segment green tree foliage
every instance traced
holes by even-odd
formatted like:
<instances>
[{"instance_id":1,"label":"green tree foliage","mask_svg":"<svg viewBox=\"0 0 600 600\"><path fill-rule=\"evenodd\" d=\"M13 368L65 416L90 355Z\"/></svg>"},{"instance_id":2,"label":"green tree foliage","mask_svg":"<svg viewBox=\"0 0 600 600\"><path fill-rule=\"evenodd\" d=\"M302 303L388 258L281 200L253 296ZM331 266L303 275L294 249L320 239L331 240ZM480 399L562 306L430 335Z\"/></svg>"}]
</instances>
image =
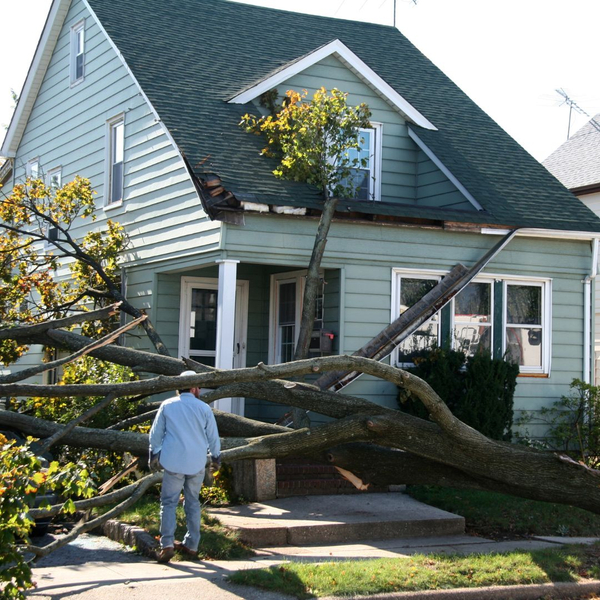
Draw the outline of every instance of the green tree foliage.
<instances>
[{"instance_id":1,"label":"green tree foliage","mask_svg":"<svg viewBox=\"0 0 600 600\"><path fill-rule=\"evenodd\" d=\"M45 185L41 179L27 179L24 184L17 184L10 194L0 198L0 317L1 327L17 326L65 316L70 309L85 310L115 301L105 291L119 285L118 257L126 245L126 237L121 226L109 220L104 230L90 231L80 239L75 239L70 232L84 219L95 220L94 193L87 179L78 177L59 188ZM15 362L28 348L12 341L2 340L0 344L0 362L6 365ZM104 332L104 326L91 322L83 332L87 336ZM62 267L71 275L57 279L57 273Z\"/></svg>"},{"instance_id":2,"label":"green tree foliage","mask_svg":"<svg viewBox=\"0 0 600 600\"><path fill-rule=\"evenodd\" d=\"M312 100L306 102L307 91L300 92L288 90L281 106L276 106L271 98L272 114L260 117L245 114L240 124L249 132L266 136L267 144L262 151L263 155L277 158L280 162L273 172L276 177L312 184L323 191L325 197L353 198L357 190L354 177L356 169L366 166L366 159L352 158L348 152L361 148L360 128L370 127L370 110L364 103L354 107L347 106L347 95L334 87L329 94L324 87L315 92Z\"/></svg>"},{"instance_id":3,"label":"green tree foliage","mask_svg":"<svg viewBox=\"0 0 600 600\"><path fill-rule=\"evenodd\" d=\"M482 352L467 359L463 352L435 348L414 359L415 367L408 370L428 382L444 401L457 418L492 439L510 440L512 435L513 413L513 401L519 369L518 365L499 359L493 359L488 353ZM400 389L399 394L400 407L405 411L423 418L429 418L420 402L414 402Z\"/></svg>"}]
</instances>

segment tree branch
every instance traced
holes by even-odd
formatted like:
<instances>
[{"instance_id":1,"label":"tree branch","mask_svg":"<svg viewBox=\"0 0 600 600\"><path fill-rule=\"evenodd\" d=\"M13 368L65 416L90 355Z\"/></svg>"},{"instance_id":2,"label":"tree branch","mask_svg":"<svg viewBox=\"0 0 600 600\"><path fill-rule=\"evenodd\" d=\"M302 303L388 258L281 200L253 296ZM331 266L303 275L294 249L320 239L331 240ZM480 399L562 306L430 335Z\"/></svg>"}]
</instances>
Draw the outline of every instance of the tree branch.
<instances>
[{"instance_id":1,"label":"tree branch","mask_svg":"<svg viewBox=\"0 0 600 600\"><path fill-rule=\"evenodd\" d=\"M111 343L122 334L131 329L136 327L147 317L143 316L116 330L67 357L54 361L12 373L4 376L0 376L0 383L10 383L23 380L43 372L55 369L65 364L72 362L81 357L88 354L94 350L105 346Z\"/></svg>"},{"instance_id":2,"label":"tree branch","mask_svg":"<svg viewBox=\"0 0 600 600\"><path fill-rule=\"evenodd\" d=\"M93 320L103 320L114 316L117 312L121 305L120 301L104 308L88 312L81 313L60 319L56 319L31 325L26 325L15 327L11 327L0 329L0 340L9 339L18 340L32 336L39 335L49 330L62 328Z\"/></svg>"},{"instance_id":3,"label":"tree branch","mask_svg":"<svg viewBox=\"0 0 600 600\"><path fill-rule=\"evenodd\" d=\"M162 480L162 473L154 473L141 480L137 484L137 489L132 493L130 497L103 515L85 523L80 524L74 528L66 535L43 547L30 545L26 545L26 549L32 552L38 557L46 556L59 548L64 546L76 538L83 533L90 531L100 526L109 520L119 515L136 502L146 491L150 487Z\"/></svg>"}]
</instances>

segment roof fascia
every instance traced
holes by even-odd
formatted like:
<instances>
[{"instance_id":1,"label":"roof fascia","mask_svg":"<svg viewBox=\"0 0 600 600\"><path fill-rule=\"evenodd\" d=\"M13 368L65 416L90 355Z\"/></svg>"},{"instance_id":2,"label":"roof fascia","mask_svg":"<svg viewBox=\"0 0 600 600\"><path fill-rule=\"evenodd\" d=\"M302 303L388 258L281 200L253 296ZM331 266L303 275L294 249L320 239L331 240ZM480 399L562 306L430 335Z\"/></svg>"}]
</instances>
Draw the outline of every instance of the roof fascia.
<instances>
[{"instance_id":1,"label":"roof fascia","mask_svg":"<svg viewBox=\"0 0 600 600\"><path fill-rule=\"evenodd\" d=\"M483 211L484 209L480 204L464 186L442 162L435 154L418 136L409 126L408 128L408 133L411 138L428 157L444 174L455 186L464 197L479 211Z\"/></svg>"},{"instance_id":2,"label":"roof fascia","mask_svg":"<svg viewBox=\"0 0 600 600\"><path fill-rule=\"evenodd\" d=\"M156 121L161 127L165 135L172 145L184 165L190 181L194 188L205 211L210 215L208 209L198 191L197 181L188 162L184 157L179 147L168 128L164 123L160 116L127 63L124 57L92 8L87 0L82 0L87 9L99 28L106 38L133 82L142 98L143 98L152 112Z\"/></svg>"},{"instance_id":3,"label":"roof fascia","mask_svg":"<svg viewBox=\"0 0 600 600\"><path fill-rule=\"evenodd\" d=\"M577 231L565 230L555 230L536 228L520 228L516 235L519 237L523 237L546 238L572 240L591 240L600 239L600 232ZM498 228L482 228L481 233L485 235L504 235L510 230Z\"/></svg>"},{"instance_id":4,"label":"roof fascia","mask_svg":"<svg viewBox=\"0 0 600 600\"><path fill-rule=\"evenodd\" d=\"M287 66L260 80L250 87L230 99L228 103L239 104L246 104L290 78L327 57L333 55L340 59L387 99L405 118L417 125L429 130L438 130L433 124L386 82L372 69L344 44L337 39L302 57L290 62Z\"/></svg>"},{"instance_id":5,"label":"roof fascia","mask_svg":"<svg viewBox=\"0 0 600 600\"><path fill-rule=\"evenodd\" d=\"M0 151L0 156L11 157L15 156L21 140L47 69L53 54L54 49L72 0L53 0L39 41L23 87Z\"/></svg>"},{"instance_id":6,"label":"roof fascia","mask_svg":"<svg viewBox=\"0 0 600 600\"><path fill-rule=\"evenodd\" d=\"M570 188L569 189L574 195L578 196L583 196L589 194L595 193L600 191L600 183L596 183L588 185Z\"/></svg>"}]
</instances>

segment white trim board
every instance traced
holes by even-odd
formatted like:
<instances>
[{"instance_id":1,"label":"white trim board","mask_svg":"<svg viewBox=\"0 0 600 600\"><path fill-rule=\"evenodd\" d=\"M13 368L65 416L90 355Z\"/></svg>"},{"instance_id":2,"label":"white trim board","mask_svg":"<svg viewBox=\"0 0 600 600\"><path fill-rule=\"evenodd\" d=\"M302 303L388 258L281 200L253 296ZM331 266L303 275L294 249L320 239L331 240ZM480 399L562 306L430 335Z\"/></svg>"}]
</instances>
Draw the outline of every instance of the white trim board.
<instances>
[{"instance_id":1,"label":"white trim board","mask_svg":"<svg viewBox=\"0 0 600 600\"><path fill-rule=\"evenodd\" d=\"M573 231L569 230L557 230L530 228L519 228L515 236L516 237L548 238L577 240L600 240L600 232ZM511 230L507 229L485 228L480 229L482 235L505 235Z\"/></svg>"},{"instance_id":2,"label":"white trim board","mask_svg":"<svg viewBox=\"0 0 600 600\"><path fill-rule=\"evenodd\" d=\"M245 104L282 83L288 79L329 56L334 55L387 99L407 120L428 130L438 130L433 124L343 43L338 38L302 57L292 61L282 68L252 85L230 99L228 103L239 104Z\"/></svg>"}]
</instances>

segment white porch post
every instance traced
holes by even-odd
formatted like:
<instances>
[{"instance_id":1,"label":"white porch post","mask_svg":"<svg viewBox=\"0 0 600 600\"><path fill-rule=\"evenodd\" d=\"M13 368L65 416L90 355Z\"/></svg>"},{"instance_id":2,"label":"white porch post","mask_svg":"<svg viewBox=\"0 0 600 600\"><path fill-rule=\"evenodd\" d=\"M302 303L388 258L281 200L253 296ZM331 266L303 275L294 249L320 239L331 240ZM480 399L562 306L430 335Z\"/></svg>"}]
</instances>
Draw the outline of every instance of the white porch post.
<instances>
[{"instance_id":1,"label":"white porch post","mask_svg":"<svg viewBox=\"0 0 600 600\"><path fill-rule=\"evenodd\" d=\"M220 369L229 369L233 368L236 296L237 260L222 260L216 262L219 266L218 291L217 322L216 357L215 366ZM220 410L232 413L232 398L224 398L216 401L213 405Z\"/></svg>"}]
</instances>

